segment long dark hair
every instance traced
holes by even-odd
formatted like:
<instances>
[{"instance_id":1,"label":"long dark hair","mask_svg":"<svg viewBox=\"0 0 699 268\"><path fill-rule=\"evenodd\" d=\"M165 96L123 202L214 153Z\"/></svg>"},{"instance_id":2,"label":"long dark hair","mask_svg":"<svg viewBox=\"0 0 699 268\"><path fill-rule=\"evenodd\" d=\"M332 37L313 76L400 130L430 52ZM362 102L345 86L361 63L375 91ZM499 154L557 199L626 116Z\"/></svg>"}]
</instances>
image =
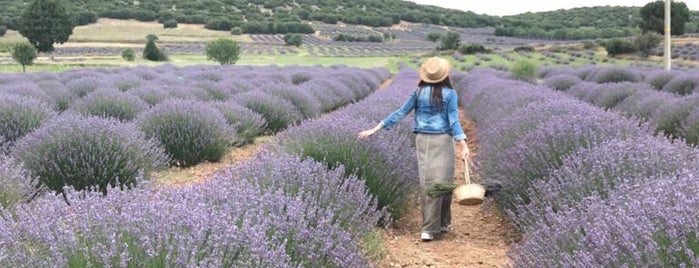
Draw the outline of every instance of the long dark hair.
<instances>
[{"instance_id":1,"label":"long dark hair","mask_svg":"<svg viewBox=\"0 0 699 268\"><path fill-rule=\"evenodd\" d=\"M432 109L437 111L441 111L443 107L443 100L442 89L443 87L454 88L450 80L449 75L445 79L437 83L429 83L421 80L418 85L420 91L427 86L432 86L432 93L430 97L430 105Z\"/></svg>"}]
</instances>

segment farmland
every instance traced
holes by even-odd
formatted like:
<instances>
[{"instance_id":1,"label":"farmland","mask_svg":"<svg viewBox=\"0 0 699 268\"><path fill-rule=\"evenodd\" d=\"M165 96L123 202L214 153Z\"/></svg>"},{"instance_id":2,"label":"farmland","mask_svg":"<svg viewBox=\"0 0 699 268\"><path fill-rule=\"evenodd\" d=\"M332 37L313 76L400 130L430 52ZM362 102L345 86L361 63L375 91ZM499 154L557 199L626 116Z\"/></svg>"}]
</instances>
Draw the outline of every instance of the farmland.
<instances>
[{"instance_id":1,"label":"farmland","mask_svg":"<svg viewBox=\"0 0 699 268\"><path fill-rule=\"evenodd\" d=\"M202 24L179 23L177 28L165 30L160 23L99 17L96 22L76 27L69 40L50 54L41 53L24 74L7 49L24 38L10 29L0 41L0 267L501 267L699 267L699 218L696 211L699 201L699 43L695 34L673 37L672 71L662 70L661 47L655 47L647 58L630 53L611 57L599 40L550 40L496 35L494 26L469 28L402 21L389 25L308 22L317 32L302 35L302 46L285 45L284 34L236 33L208 29ZM357 133L373 126L403 104L418 82L417 66L430 56L442 56L452 64L451 80L458 95L462 124L468 136L473 177L479 183L499 183L503 189L487 197L483 206L467 207L454 205L454 229L431 243L417 243L420 222L418 169L411 113L393 128L366 139L357 139ZM240 59L233 65L219 65L206 57L207 43L222 37L240 43ZM461 49L438 49L441 43L429 41L430 34L456 32L462 44L483 44L485 51L465 54ZM154 34L168 61L156 62L141 59L147 34ZM339 35L388 37L380 42L335 41ZM121 56L125 48L133 49L138 58L129 62Z\"/></svg>"}]
</instances>

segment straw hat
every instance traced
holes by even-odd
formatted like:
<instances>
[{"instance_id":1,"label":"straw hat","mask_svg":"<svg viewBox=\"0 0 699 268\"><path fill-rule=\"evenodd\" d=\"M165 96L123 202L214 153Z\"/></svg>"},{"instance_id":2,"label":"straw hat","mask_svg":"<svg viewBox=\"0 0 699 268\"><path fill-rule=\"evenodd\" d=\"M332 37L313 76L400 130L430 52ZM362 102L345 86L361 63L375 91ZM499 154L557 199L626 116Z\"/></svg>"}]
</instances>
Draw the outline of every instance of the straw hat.
<instances>
[{"instance_id":1,"label":"straw hat","mask_svg":"<svg viewBox=\"0 0 699 268\"><path fill-rule=\"evenodd\" d=\"M442 81L449 75L450 71L450 64L447 60L437 57L432 57L423 63L419 71L420 79L428 83L437 83Z\"/></svg>"}]
</instances>

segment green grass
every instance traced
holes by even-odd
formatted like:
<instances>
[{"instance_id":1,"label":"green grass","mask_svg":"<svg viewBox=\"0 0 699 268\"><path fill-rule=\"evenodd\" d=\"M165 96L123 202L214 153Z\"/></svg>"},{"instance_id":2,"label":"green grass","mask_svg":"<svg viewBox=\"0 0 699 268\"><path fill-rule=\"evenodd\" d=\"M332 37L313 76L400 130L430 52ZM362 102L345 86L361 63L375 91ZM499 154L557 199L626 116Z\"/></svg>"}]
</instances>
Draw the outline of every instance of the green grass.
<instances>
[{"instance_id":1,"label":"green grass","mask_svg":"<svg viewBox=\"0 0 699 268\"><path fill-rule=\"evenodd\" d=\"M374 229L374 230L365 235L360 242L360 247L363 252L368 259L374 263L378 263L385 257L386 251L385 253L384 243L381 234L382 231L379 229Z\"/></svg>"},{"instance_id":2,"label":"green grass","mask_svg":"<svg viewBox=\"0 0 699 268\"><path fill-rule=\"evenodd\" d=\"M303 55L299 56L293 55L243 55L236 65L272 65L287 66L291 65L308 66L322 65L320 66L344 65L362 68L385 67L393 72L397 71L398 67L397 63L402 61L406 62L410 59L407 57L396 57L392 56L384 57L332 57ZM171 64L180 66L202 64L217 65L218 63L206 59L206 55L169 55L170 61L166 62L152 62L138 58L135 62L128 62L117 56L74 58L77 61L66 61L71 58L66 58L56 57L57 62L52 62L46 57L40 57L35 64L27 67L27 72L47 71L56 72L74 68L87 67L123 67L144 65L149 66L155 66L165 64ZM22 72L22 67L18 64L0 64L0 72ZM0 57L9 57L9 54L2 53Z\"/></svg>"}]
</instances>

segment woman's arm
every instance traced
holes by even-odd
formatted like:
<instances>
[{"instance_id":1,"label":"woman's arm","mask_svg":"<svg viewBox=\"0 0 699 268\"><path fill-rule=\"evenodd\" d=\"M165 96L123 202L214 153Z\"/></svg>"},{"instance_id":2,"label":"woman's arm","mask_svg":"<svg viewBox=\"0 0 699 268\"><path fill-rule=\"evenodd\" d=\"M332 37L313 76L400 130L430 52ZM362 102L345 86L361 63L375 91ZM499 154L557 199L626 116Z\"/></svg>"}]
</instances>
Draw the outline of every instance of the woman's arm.
<instances>
[{"instance_id":1,"label":"woman's arm","mask_svg":"<svg viewBox=\"0 0 699 268\"><path fill-rule=\"evenodd\" d=\"M465 159L469 152L469 150L465 140L466 140L466 136L463 130L459 120L458 99L457 101L458 96L455 91L452 91L453 94L450 94L447 105L448 118L450 125L450 132L453 136L454 140L458 141L458 146L462 148L459 156Z\"/></svg>"},{"instance_id":2,"label":"woman's arm","mask_svg":"<svg viewBox=\"0 0 699 268\"><path fill-rule=\"evenodd\" d=\"M374 134L383 128L389 129L396 123L409 113L415 108L417 100L417 90L411 94L409 99L405 102L403 106L394 112L381 122L373 128L368 130L363 131L358 134L358 138L365 138L370 136Z\"/></svg>"}]
</instances>

